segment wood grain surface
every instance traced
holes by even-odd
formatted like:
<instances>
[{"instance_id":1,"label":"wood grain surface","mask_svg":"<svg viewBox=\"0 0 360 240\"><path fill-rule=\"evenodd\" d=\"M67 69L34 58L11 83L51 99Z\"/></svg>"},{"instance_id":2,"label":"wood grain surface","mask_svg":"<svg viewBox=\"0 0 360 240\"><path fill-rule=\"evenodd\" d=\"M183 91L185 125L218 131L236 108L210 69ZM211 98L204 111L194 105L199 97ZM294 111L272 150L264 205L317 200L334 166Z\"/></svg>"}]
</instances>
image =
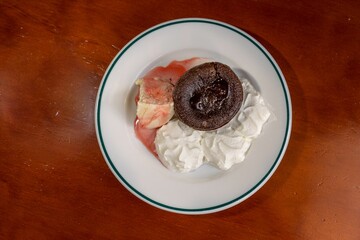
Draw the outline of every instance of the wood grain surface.
<instances>
[{"instance_id":1,"label":"wood grain surface","mask_svg":"<svg viewBox=\"0 0 360 240\"><path fill-rule=\"evenodd\" d=\"M0 5L0 239L234 239L360 239L360 1L197 1L153 1L87 1L83 0L65 1L31 1L1 0ZM135 36L153 25L169 20L184 17L203 17L223 21L247 31L265 46L278 62L287 80L292 99L293 115L292 135L285 157L274 175L255 195L233 208L209 215L193 216L170 213L151 206L135 197L118 182L105 163L97 142L94 125L94 110L96 94L105 70L119 50Z\"/></svg>"}]
</instances>

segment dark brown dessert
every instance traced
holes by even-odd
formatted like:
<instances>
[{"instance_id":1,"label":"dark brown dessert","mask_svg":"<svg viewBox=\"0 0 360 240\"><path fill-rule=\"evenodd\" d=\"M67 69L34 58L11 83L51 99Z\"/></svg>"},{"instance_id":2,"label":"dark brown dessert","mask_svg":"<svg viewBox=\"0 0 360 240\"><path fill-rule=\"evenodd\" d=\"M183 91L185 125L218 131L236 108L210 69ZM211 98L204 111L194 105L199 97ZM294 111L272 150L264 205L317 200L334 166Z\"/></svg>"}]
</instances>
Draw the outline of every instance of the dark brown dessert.
<instances>
[{"instance_id":1,"label":"dark brown dessert","mask_svg":"<svg viewBox=\"0 0 360 240\"><path fill-rule=\"evenodd\" d=\"M187 71L178 81L175 86L173 94L174 106L174 110L176 115L182 122L195 129L200 130L213 130L223 126L230 121L239 110L241 106L243 98L243 91L241 83L239 79L229 66L223 64L218 62L211 62L199 65Z\"/></svg>"}]
</instances>

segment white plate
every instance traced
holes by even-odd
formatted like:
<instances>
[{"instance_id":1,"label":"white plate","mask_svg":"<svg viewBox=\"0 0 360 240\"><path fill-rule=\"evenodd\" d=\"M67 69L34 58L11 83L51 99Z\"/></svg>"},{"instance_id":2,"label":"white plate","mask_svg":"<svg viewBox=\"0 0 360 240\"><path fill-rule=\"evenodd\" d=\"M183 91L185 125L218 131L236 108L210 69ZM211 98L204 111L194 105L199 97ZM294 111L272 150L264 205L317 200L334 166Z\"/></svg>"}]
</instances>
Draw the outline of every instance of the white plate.
<instances>
[{"instance_id":1,"label":"white plate","mask_svg":"<svg viewBox=\"0 0 360 240\"><path fill-rule=\"evenodd\" d=\"M245 200L261 188L274 172L282 159L287 146L291 130L291 100L285 79L278 65L265 48L247 33L231 25L217 21L206 19L180 19L163 23L147 30L136 37L125 46L116 56L108 68L100 85L96 103L95 120L98 141L106 162L118 180L132 193L149 204L168 211L187 214L202 214L220 211L233 206ZM151 68L160 65L167 65L170 61L186 59L193 57L207 57L226 64L233 68L238 74L245 75L257 89L271 107L277 119L267 124L262 133L253 143L244 162L238 164L228 171L221 171L209 166L203 166L194 172L186 174L176 173L167 170L140 142L135 136L133 125L136 113L135 98L136 89L133 82Z\"/></svg>"}]
</instances>

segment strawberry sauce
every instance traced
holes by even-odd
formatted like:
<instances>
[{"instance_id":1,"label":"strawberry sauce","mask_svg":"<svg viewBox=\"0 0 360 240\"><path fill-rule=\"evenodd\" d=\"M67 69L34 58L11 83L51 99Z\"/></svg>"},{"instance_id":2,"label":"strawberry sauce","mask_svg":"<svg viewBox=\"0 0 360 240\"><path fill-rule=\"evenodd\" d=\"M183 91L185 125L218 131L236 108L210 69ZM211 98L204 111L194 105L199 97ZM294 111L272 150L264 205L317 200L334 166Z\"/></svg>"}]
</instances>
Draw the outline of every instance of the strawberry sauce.
<instances>
[{"instance_id":1,"label":"strawberry sauce","mask_svg":"<svg viewBox=\"0 0 360 240\"><path fill-rule=\"evenodd\" d=\"M137 137L143 144L154 156L158 158L154 142L155 141L156 133L158 129L159 128L151 129L143 128L141 124L138 124L138 120L137 116L134 122L134 129Z\"/></svg>"}]
</instances>

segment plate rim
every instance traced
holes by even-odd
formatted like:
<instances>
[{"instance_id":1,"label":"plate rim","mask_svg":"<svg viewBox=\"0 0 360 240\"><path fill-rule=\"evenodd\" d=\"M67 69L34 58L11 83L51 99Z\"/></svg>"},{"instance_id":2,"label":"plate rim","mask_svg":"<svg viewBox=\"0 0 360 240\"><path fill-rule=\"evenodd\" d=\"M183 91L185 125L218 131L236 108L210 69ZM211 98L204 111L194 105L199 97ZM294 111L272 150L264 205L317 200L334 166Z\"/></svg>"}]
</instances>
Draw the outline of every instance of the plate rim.
<instances>
[{"instance_id":1,"label":"plate rim","mask_svg":"<svg viewBox=\"0 0 360 240\"><path fill-rule=\"evenodd\" d=\"M151 205L164 210L177 213L188 214L206 214L221 211L229 208L245 200L251 196L266 183L275 171L280 163L286 151L290 139L292 123L292 114L291 97L287 85L286 80L280 68L270 53L259 42L246 32L234 26L227 23L212 19L204 18L180 18L158 24L140 33L126 44L117 54L112 60L102 78L98 91L95 106L95 126L98 143L103 156L109 168L121 184L135 196ZM100 116L102 95L108 78L117 62L128 49L139 40L157 30L160 29L183 23L201 23L210 24L225 28L238 34L245 38L258 48L265 56L271 64L275 71L280 81L285 97L287 121L286 122L286 131L278 154L274 162L264 176L251 188L248 191L233 199L224 203L209 207L201 208L183 208L171 206L160 202L158 202L145 195L132 186L119 172L112 161L106 149L101 130Z\"/></svg>"}]
</instances>

